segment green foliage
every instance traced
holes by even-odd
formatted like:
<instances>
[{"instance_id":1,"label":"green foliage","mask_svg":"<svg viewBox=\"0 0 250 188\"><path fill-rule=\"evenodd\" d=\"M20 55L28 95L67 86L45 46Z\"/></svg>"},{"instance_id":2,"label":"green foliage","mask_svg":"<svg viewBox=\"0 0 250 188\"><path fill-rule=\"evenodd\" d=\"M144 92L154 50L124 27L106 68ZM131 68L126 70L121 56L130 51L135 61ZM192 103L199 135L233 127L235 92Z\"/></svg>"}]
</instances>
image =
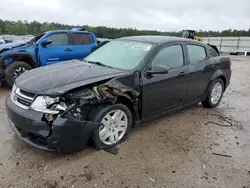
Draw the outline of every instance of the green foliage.
<instances>
[{"instance_id":1,"label":"green foliage","mask_svg":"<svg viewBox=\"0 0 250 188\"><path fill-rule=\"evenodd\" d=\"M89 31L94 32L97 37L104 38L111 38L109 39L117 38L125 36L140 35L157 35L178 36L182 36L182 31L176 32L162 32L154 30L138 30L134 28L111 28L103 26L94 27L87 25L79 26L68 25L56 23L52 22L53 23L43 22L45 23L40 23L36 21L31 22L25 21L15 21L1 20L0 18L0 34L7 34L24 35L29 34L38 35L44 32L52 30L60 29L64 30L66 29L70 29L74 27L82 27ZM230 29L222 31L204 31L200 30L196 32L198 36L207 37L230 36L234 37L239 36L250 36L250 29L246 31L244 30L235 30Z\"/></svg>"}]
</instances>

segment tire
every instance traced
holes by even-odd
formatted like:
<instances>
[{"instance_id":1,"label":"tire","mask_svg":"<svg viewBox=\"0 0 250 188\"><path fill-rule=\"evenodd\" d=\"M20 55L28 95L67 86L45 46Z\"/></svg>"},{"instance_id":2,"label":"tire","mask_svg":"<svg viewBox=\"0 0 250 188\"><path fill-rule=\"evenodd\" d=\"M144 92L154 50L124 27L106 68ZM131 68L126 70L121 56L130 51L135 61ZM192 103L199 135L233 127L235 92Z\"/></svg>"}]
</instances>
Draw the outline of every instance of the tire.
<instances>
[{"instance_id":1,"label":"tire","mask_svg":"<svg viewBox=\"0 0 250 188\"><path fill-rule=\"evenodd\" d=\"M224 91L225 86L223 81L221 79L217 79L213 81L210 86L209 89L207 98L203 101L201 102L205 108L213 108L218 106L222 98ZM216 92L220 94L216 95L219 96L216 100L214 99L213 101L213 91L217 86L221 86L221 94L220 92ZM220 89L217 90L220 91Z\"/></svg>"},{"instance_id":2,"label":"tire","mask_svg":"<svg viewBox=\"0 0 250 188\"><path fill-rule=\"evenodd\" d=\"M15 61L11 63L5 70L5 79L8 86L11 87L13 86L15 79L23 73L22 70L22 69L25 70L31 70L32 68L28 63L21 61ZM16 75L15 71L17 70L19 69L21 70L19 75L15 76Z\"/></svg>"},{"instance_id":3,"label":"tire","mask_svg":"<svg viewBox=\"0 0 250 188\"><path fill-rule=\"evenodd\" d=\"M105 135L111 135L116 133L118 129L123 128L114 120L112 118L113 124L107 123L108 119L106 122L106 126L102 124L94 130L94 132L92 138L94 145L97 149L103 149L112 147L116 145L126 138L131 129L133 120L131 112L128 108L128 107L122 104L116 104L112 105L103 105L99 106L92 112L90 116L90 120L94 122L101 123L105 116L107 116L110 112L112 116L113 111L117 111L119 110L125 114L122 119L125 123L127 119L127 125L126 129L122 132L118 132L117 134L119 139L117 139L118 141L114 143L110 140L111 138L112 137L115 141L115 136L112 136L108 137L105 141L100 137L101 131L102 129L104 132L104 137L105 139ZM103 130L108 129L107 132ZM116 125L119 127L114 127ZM112 132L115 130L115 133ZM112 117L115 115L114 113ZM106 142L111 142L109 143Z\"/></svg>"}]
</instances>

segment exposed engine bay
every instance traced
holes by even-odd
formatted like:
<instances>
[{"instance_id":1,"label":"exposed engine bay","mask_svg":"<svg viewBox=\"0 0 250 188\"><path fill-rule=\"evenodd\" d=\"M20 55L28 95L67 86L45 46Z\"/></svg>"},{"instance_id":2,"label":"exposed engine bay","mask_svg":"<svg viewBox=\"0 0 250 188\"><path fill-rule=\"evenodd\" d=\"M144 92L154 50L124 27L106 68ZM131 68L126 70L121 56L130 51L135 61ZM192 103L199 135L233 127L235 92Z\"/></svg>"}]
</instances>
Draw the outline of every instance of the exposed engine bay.
<instances>
[{"instance_id":1,"label":"exposed engine bay","mask_svg":"<svg viewBox=\"0 0 250 188\"><path fill-rule=\"evenodd\" d=\"M138 92L125 86L116 80L112 80L104 84L98 85L100 86L95 85L82 90L67 93L65 96L61 97L54 98L54 102L48 105L47 110L44 110L44 115L42 120L46 121L48 124L52 124L55 119L59 116L65 118L69 120L80 121L88 120L89 115L95 106L105 103L115 104L119 96L127 97L131 102L136 103L135 96L136 98L139 94Z\"/></svg>"}]
</instances>

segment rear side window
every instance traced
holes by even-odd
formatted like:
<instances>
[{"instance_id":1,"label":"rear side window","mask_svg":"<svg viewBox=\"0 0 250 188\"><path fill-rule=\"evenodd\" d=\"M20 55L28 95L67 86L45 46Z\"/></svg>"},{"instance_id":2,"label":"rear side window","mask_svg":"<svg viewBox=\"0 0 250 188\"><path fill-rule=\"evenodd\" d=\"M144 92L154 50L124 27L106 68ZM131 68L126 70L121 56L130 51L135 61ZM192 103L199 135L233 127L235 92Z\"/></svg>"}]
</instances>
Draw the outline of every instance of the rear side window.
<instances>
[{"instance_id":1,"label":"rear side window","mask_svg":"<svg viewBox=\"0 0 250 188\"><path fill-rule=\"evenodd\" d=\"M204 60L204 58L205 60L207 56L206 54L206 50L203 46L195 45L187 45L189 57L190 59L190 63L193 64L199 63L199 62Z\"/></svg>"},{"instance_id":2,"label":"rear side window","mask_svg":"<svg viewBox=\"0 0 250 188\"><path fill-rule=\"evenodd\" d=\"M182 46L180 45L171 45L173 46L169 46L163 49L157 54L152 63L152 65L153 67L157 65L161 65L166 66L173 69L173 68L177 68L183 66L184 61L183 60L183 53Z\"/></svg>"},{"instance_id":3,"label":"rear side window","mask_svg":"<svg viewBox=\"0 0 250 188\"><path fill-rule=\"evenodd\" d=\"M72 33L72 45L88 45L94 43L94 41L92 35L88 33Z\"/></svg>"},{"instance_id":4,"label":"rear side window","mask_svg":"<svg viewBox=\"0 0 250 188\"><path fill-rule=\"evenodd\" d=\"M69 45L69 38L67 33L55 33L57 34L52 34L47 37L50 38L52 41L52 43L47 46L64 46Z\"/></svg>"},{"instance_id":5,"label":"rear side window","mask_svg":"<svg viewBox=\"0 0 250 188\"><path fill-rule=\"evenodd\" d=\"M212 49L214 48L209 45L207 49L208 49L208 54L210 57L214 57L219 56L219 53L214 49Z\"/></svg>"}]
</instances>

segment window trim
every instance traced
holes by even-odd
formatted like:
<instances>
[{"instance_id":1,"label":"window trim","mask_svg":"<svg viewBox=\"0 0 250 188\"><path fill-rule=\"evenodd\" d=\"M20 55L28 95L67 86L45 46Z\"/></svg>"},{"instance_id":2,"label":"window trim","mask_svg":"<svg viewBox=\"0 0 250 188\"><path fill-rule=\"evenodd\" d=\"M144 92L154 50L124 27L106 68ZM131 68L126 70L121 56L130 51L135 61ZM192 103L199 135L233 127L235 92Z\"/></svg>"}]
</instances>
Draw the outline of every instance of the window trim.
<instances>
[{"instance_id":1,"label":"window trim","mask_svg":"<svg viewBox=\"0 0 250 188\"><path fill-rule=\"evenodd\" d=\"M162 49L172 46L176 45L180 45L182 49L183 57L183 66L178 67L174 68L172 68L168 71L172 72L171 71L179 69L183 67L187 66L186 57L184 45L182 42L171 42L173 43L168 43L161 46L154 52L154 55L150 58L149 63L145 66L144 73L146 73L151 67L152 63L155 58L159 53Z\"/></svg>"},{"instance_id":2,"label":"window trim","mask_svg":"<svg viewBox=\"0 0 250 188\"><path fill-rule=\"evenodd\" d=\"M188 65L195 65L201 62L203 62L203 61L208 59L209 57L206 46L202 44L200 44L189 42L185 42L185 47L186 49L185 54L186 52L187 61ZM192 45L202 47L205 49L206 58L194 64L191 63L189 54L188 49L188 45Z\"/></svg>"},{"instance_id":3,"label":"window trim","mask_svg":"<svg viewBox=\"0 0 250 188\"><path fill-rule=\"evenodd\" d=\"M70 44L73 46L84 46L91 45L95 43L95 40L93 34L88 32L81 32L73 31L75 32L71 32L70 35ZM73 43L73 34L87 34L91 35L92 39L93 42L89 44L75 45Z\"/></svg>"},{"instance_id":4,"label":"window trim","mask_svg":"<svg viewBox=\"0 0 250 188\"><path fill-rule=\"evenodd\" d=\"M70 46L71 44L71 42L70 37L68 32L59 32L55 33L51 33L46 36L45 39L48 38L50 38L51 35L60 34L66 34L68 37L68 45L48 45L48 47L58 46L56 47L61 46Z\"/></svg>"}]
</instances>

